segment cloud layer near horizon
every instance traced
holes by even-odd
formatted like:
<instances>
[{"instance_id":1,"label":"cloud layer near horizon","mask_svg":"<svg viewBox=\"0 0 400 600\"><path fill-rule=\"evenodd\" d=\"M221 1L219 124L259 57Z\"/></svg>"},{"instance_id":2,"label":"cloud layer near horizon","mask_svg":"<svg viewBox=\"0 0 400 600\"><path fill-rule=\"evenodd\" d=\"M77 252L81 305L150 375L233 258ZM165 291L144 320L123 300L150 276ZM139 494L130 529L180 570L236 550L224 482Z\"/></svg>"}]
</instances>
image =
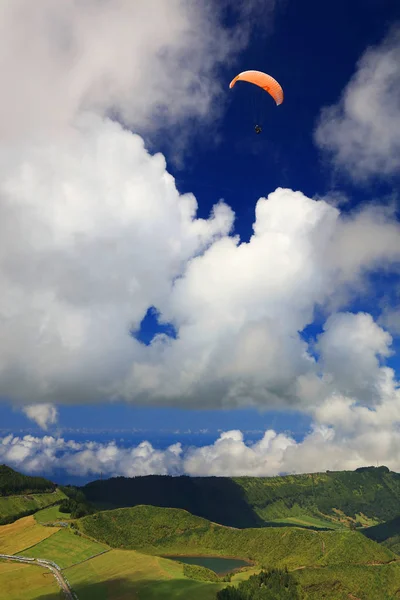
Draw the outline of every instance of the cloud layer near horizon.
<instances>
[{"instance_id":1,"label":"cloud layer near horizon","mask_svg":"<svg viewBox=\"0 0 400 600\"><path fill-rule=\"evenodd\" d=\"M237 430L223 432L213 444L196 447L183 448L180 443L176 443L163 450L155 448L148 440L132 447L122 446L115 442L101 443L92 441L80 442L47 436L41 438L30 435L22 437L10 435L0 439L0 461L25 472L45 474L50 477L56 473L71 477L97 478L101 474L106 477L122 475L130 477L154 474L204 476L272 476L284 473L298 473L346 469L350 470L367 465L383 464L395 471L400 471L400 430L399 391L376 411L358 406L351 399L341 396L332 397L314 413L314 422L311 431L298 443L288 434L267 430L258 442L246 442L243 433Z\"/></svg>"}]
</instances>

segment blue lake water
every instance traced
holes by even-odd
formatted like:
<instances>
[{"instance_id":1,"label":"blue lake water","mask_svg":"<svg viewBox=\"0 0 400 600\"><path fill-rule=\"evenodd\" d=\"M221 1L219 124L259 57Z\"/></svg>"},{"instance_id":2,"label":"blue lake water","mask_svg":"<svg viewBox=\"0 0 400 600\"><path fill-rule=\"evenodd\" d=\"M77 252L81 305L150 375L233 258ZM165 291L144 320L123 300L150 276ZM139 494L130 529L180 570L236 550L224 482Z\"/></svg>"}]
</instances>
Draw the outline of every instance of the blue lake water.
<instances>
[{"instance_id":1,"label":"blue lake water","mask_svg":"<svg viewBox=\"0 0 400 600\"><path fill-rule=\"evenodd\" d=\"M240 559L208 556L209 557L201 556L166 556L166 558L188 564L201 566L209 569L220 575L230 572L236 569L251 565L248 562Z\"/></svg>"}]
</instances>

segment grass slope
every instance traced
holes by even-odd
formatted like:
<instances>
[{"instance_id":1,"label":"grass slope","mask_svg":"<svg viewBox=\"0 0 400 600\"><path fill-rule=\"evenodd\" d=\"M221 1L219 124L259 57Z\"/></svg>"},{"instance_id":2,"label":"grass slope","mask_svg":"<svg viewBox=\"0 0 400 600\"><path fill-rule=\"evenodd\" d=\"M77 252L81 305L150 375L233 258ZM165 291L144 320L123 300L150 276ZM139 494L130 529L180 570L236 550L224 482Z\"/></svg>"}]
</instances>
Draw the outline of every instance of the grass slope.
<instances>
[{"instance_id":1,"label":"grass slope","mask_svg":"<svg viewBox=\"0 0 400 600\"><path fill-rule=\"evenodd\" d=\"M35 520L33 516L29 516L18 520L11 524L0 526L0 553L12 555L18 553L31 546L40 542L56 533L59 528L52 528L39 525Z\"/></svg>"},{"instance_id":2,"label":"grass slope","mask_svg":"<svg viewBox=\"0 0 400 600\"><path fill-rule=\"evenodd\" d=\"M357 521L361 525L372 524L395 517L398 513L398 500L400 496L400 474L391 472L385 467L370 467L349 471L332 472L265 478L244 477L232 479L243 489L247 502L262 520L269 521L289 517L302 519L306 514L322 519L347 524L352 520Z\"/></svg>"},{"instance_id":3,"label":"grass slope","mask_svg":"<svg viewBox=\"0 0 400 600\"><path fill-rule=\"evenodd\" d=\"M379 566L354 566L328 567L324 569L307 569L296 571L295 574L303 589L307 594L308 600L319 600L323 599L338 600L360 599L365 600L394 600L399 597L400 583L400 564L395 564Z\"/></svg>"},{"instance_id":4,"label":"grass slope","mask_svg":"<svg viewBox=\"0 0 400 600\"><path fill-rule=\"evenodd\" d=\"M68 521L71 518L69 513L60 512L59 505L55 505L41 510L35 513L34 517L37 522L41 524L50 524L61 521L64 522Z\"/></svg>"},{"instance_id":5,"label":"grass slope","mask_svg":"<svg viewBox=\"0 0 400 600\"><path fill-rule=\"evenodd\" d=\"M349 526L352 522L364 526L373 525L398 516L398 500L400 496L400 474L391 472L385 467L369 467L350 471L332 472L264 478L246 477L229 478L217 477L192 478L186 477L151 476L132 478L117 477L108 480L91 482L82 488L87 499L102 509L137 506L143 504L184 509L195 515L226 525L243 528L248 527L263 527L281 522L313 528L331 528Z\"/></svg>"},{"instance_id":6,"label":"grass slope","mask_svg":"<svg viewBox=\"0 0 400 600\"><path fill-rule=\"evenodd\" d=\"M46 559L53 561L62 568L68 567L86 560L103 552L109 549L107 546L84 537L76 535L69 529L62 529L50 537L23 552L23 556Z\"/></svg>"},{"instance_id":7,"label":"grass slope","mask_svg":"<svg viewBox=\"0 0 400 600\"><path fill-rule=\"evenodd\" d=\"M53 492L40 494L28 494L12 496L0 497L0 524L7 524L27 515L32 514L41 509L49 506L61 501L67 497L65 495L61 490L57 489Z\"/></svg>"},{"instance_id":8,"label":"grass slope","mask_svg":"<svg viewBox=\"0 0 400 600\"><path fill-rule=\"evenodd\" d=\"M78 521L78 527L86 534L113 547L135 549L154 554L192 554L228 556L253 560L268 566L282 566L286 565L290 568L301 566L333 564L362 564L370 562L388 562L396 557L391 551L368 539L359 533L346 530L317 532L293 527L250 529L241 530L218 525L179 509L166 509L148 506L140 506L133 508L107 511L86 517Z\"/></svg>"},{"instance_id":9,"label":"grass slope","mask_svg":"<svg viewBox=\"0 0 400 600\"><path fill-rule=\"evenodd\" d=\"M45 569L36 566L0 561L0 597L6 600L19 600L23 597L24 600L62 600L64 597L56 582L54 577Z\"/></svg>"},{"instance_id":10,"label":"grass slope","mask_svg":"<svg viewBox=\"0 0 400 600\"><path fill-rule=\"evenodd\" d=\"M217 591L223 588L226 584L196 581L183 576L183 565L178 563L154 556L144 555L134 551L112 550L106 554L97 557L83 564L66 569L65 574L76 592L80 600L209 600L215 600Z\"/></svg>"}]
</instances>

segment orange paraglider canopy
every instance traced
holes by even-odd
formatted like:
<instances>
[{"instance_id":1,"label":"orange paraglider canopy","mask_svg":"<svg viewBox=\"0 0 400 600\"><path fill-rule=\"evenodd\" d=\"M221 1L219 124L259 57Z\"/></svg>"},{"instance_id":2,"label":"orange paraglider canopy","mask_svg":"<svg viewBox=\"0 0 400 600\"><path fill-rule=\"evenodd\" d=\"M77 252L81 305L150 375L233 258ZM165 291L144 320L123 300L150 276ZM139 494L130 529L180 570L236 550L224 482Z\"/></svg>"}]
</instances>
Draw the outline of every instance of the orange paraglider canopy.
<instances>
[{"instance_id":1,"label":"orange paraglider canopy","mask_svg":"<svg viewBox=\"0 0 400 600\"><path fill-rule=\"evenodd\" d=\"M254 70L248 70L250 71L245 71L236 76L231 82L229 86L232 89L237 81L245 81L256 85L262 88L269 93L278 105L282 104L284 96L282 88L278 82L272 77L266 73Z\"/></svg>"}]
</instances>

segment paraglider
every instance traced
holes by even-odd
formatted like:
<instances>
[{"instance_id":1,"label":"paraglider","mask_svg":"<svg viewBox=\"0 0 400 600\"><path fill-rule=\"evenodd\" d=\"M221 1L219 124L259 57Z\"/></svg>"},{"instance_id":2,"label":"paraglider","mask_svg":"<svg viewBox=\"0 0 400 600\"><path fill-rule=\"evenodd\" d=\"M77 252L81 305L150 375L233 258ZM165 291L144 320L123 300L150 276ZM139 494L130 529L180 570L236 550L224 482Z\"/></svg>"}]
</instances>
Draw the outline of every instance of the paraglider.
<instances>
[{"instance_id":1,"label":"paraglider","mask_svg":"<svg viewBox=\"0 0 400 600\"><path fill-rule=\"evenodd\" d=\"M238 74L230 83L228 88L232 89L237 81L243 81L251 83L257 86L268 93L275 101L277 106L282 104L284 97L283 90L280 84L271 76L264 72L253 70L249 70ZM258 135L262 130L258 122L255 126L255 131Z\"/></svg>"}]
</instances>

